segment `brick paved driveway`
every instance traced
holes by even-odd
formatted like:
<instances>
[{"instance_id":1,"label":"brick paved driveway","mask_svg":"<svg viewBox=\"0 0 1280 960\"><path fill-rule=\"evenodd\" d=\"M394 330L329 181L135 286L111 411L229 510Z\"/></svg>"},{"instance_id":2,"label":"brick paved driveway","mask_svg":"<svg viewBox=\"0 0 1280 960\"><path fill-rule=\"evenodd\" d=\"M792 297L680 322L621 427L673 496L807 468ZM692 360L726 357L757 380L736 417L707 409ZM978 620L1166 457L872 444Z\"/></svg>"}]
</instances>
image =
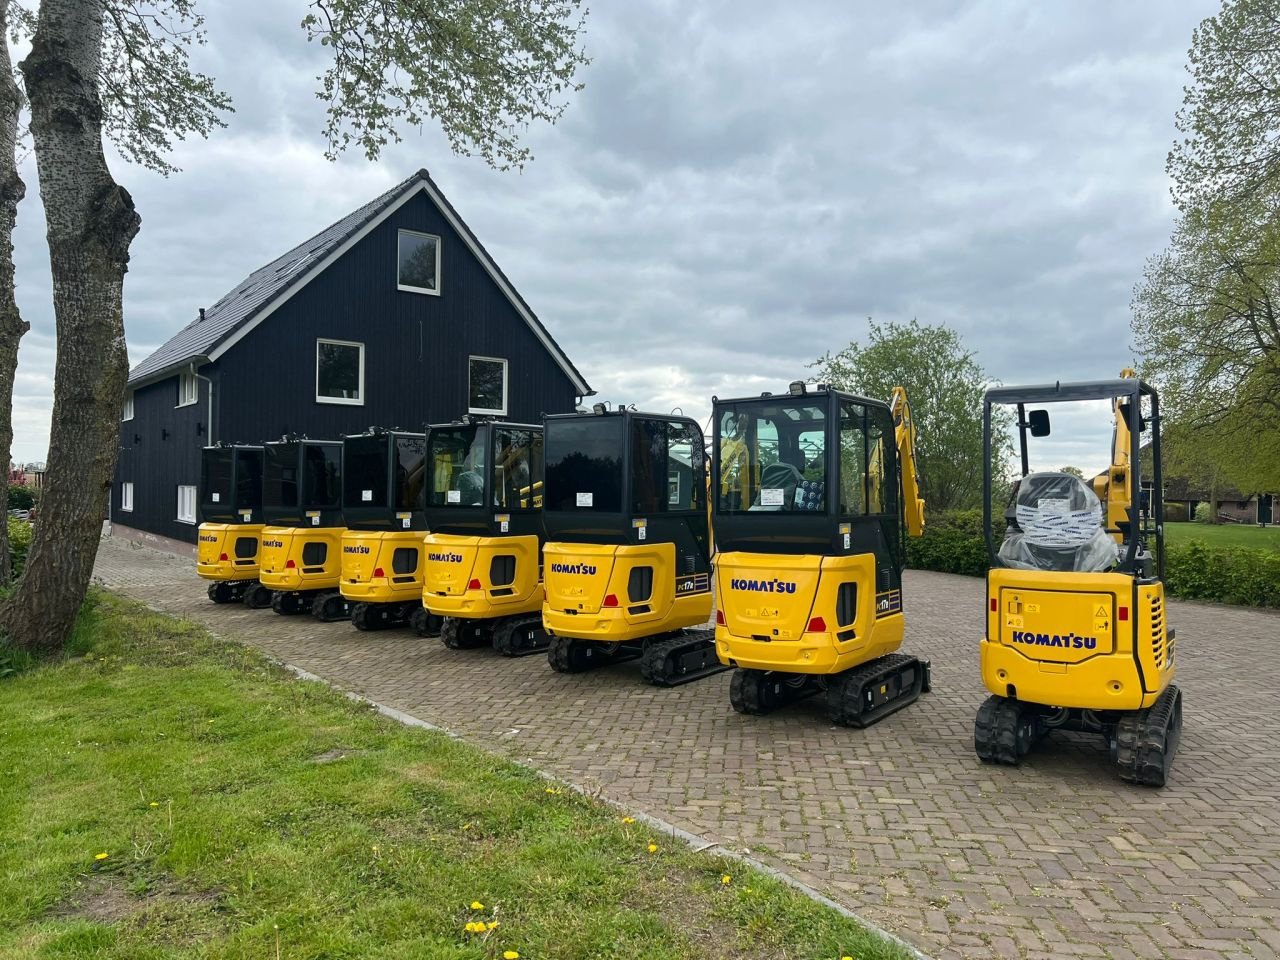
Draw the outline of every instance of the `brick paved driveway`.
<instances>
[{"instance_id":1,"label":"brick paved driveway","mask_svg":"<svg viewBox=\"0 0 1280 960\"><path fill-rule=\"evenodd\" d=\"M727 673L670 691L643 686L635 662L587 675L556 676L539 656L509 662L488 651L454 652L404 631L363 634L348 626L209 604L188 560L108 538L95 568L102 582L164 610L196 617L221 636L243 641L358 693L453 730L467 739L573 781L597 786L609 797L781 867L939 958L1001 957L1222 958L1280 956L1280 615L1174 603L1187 726L1171 785L1160 792L1126 786L1114 778L1102 741L1058 732L1018 770L981 766L972 753L970 724L982 698L976 656L982 613L981 583L967 578L911 572L905 584L909 622L907 649L934 662L934 693L865 732L832 727L812 702L767 718L741 718L729 708Z\"/></svg>"}]
</instances>

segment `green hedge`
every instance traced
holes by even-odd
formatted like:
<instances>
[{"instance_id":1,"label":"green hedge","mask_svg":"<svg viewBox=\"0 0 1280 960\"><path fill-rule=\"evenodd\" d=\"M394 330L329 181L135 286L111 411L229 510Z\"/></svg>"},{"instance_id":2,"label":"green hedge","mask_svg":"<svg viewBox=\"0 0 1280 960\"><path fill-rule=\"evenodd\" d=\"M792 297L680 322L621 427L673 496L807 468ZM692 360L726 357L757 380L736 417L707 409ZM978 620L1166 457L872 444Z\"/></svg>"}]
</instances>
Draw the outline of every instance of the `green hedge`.
<instances>
[{"instance_id":1,"label":"green hedge","mask_svg":"<svg viewBox=\"0 0 1280 960\"><path fill-rule=\"evenodd\" d=\"M1167 594L1172 597L1240 605L1280 608L1280 551L1232 547L1211 546L1201 541L1194 540L1167 548L1165 585ZM982 577L988 568L988 560L982 534L982 515L980 510L936 513L928 517L924 536L908 540L908 566L912 568ZM997 520L996 542L1003 537L1003 520Z\"/></svg>"},{"instance_id":2,"label":"green hedge","mask_svg":"<svg viewBox=\"0 0 1280 960\"><path fill-rule=\"evenodd\" d=\"M8 518L8 530L13 571L12 576L15 581L23 569L32 538L32 528L31 523L14 518Z\"/></svg>"}]
</instances>

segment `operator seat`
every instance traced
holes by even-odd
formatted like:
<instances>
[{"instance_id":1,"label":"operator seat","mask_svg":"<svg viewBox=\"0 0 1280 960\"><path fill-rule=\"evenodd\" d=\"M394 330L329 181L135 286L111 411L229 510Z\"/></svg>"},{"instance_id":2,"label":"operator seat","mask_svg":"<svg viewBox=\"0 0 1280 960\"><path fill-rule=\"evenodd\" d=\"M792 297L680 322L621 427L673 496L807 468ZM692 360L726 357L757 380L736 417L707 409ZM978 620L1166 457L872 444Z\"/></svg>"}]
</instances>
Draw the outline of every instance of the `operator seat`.
<instances>
[{"instance_id":1,"label":"operator seat","mask_svg":"<svg viewBox=\"0 0 1280 960\"><path fill-rule=\"evenodd\" d=\"M1069 474L1057 472L1041 472L1025 475L1017 486L1013 502L1014 523L1010 523L999 552L1000 563L1008 567L1054 571L1099 572L1113 568L1118 560L1118 546L1105 530L1101 502L1085 482Z\"/></svg>"}]
</instances>

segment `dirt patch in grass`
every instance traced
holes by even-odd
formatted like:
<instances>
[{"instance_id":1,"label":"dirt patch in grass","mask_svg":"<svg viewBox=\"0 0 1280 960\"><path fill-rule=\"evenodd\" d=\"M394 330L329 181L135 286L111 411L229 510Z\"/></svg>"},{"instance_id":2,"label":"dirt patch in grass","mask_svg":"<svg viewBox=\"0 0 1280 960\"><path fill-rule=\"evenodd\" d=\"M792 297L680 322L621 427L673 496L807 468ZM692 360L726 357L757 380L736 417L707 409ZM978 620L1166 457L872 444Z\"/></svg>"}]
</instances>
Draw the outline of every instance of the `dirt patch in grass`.
<instances>
[{"instance_id":1,"label":"dirt patch in grass","mask_svg":"<svg viewBox=\"0 0 1280 960\"><path fill-rule=\"evenodd\" d=\"M78 919L109 926L148 927L159 940L180 945L193 943L209 934L211 917L215 928L222 925L217 920L221 895L215 891L190 891L169 880L152 883L135 892L123 874L90 877L72 894L50 911L52 917L73 920Z\"/></svg>"},{"instance_id":2,"label":"dirt patch in grass","mask_svg":"<svg viewBox=\"0 0 1280 960\"><path fill-rule=\"evenodd\" d=\"M318 764L330 763L343 760L349 757L361 755L367 751L355 748L338 746L330 749L310 758L310 762Z\"/></svg>"}]
</instances>

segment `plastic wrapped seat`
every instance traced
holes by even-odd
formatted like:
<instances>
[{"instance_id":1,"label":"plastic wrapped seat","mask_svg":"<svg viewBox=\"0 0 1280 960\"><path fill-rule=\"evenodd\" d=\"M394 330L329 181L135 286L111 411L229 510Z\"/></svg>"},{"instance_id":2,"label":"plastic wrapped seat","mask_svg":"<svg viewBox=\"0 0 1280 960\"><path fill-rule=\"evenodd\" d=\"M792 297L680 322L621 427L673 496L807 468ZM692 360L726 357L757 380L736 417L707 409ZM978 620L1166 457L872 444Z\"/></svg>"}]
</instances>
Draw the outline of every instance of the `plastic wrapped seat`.
<instances>
[{"instance_id":1,"label":"plastic wrapped seat","mask_svg":"<svg viewBox=\"0 0 1280 960\"><path fill-rule=\"evenodd\" d=\"M1014 501L1013 518L999 551L999 560L1007 567L1056 571L1098 572L1110 569L1118 562L1118 545L1105 531L1102 506L1098 498L1082 480L1069 474L1054 472L1028 474L1019 482Z\"/></svg>"}]
</instances>

